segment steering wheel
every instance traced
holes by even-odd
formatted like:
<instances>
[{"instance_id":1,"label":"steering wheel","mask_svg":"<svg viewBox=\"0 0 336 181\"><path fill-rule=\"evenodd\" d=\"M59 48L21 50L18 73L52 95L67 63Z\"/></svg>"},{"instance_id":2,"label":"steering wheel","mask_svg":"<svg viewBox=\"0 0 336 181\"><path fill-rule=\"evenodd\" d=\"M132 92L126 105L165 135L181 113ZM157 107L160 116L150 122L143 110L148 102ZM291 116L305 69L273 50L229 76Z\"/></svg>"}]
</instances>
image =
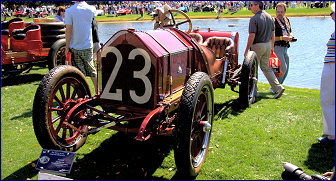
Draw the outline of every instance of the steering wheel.
<instances>
[{"instance_id":1,"label":"steering wheel","mask_svg":"<svg viewBox=\"0 0 336 181\"><path fill-rule=\"evenodd\" d=\"M167 11L161 16L161 17L160 21L162 26L164 27L168 27L172 26L178 28L178 26L186 23L189 23L189 28L187 32L188 35L191 32L192 28L192 23L188 15L183 12L179 10L172 9ZM177 22L174 17L173 15L174 11L176 13L178 13L184 16L187 20L181 22ZM173 24L169 25L165 25L164 21L166 17L166 16L169 12L172 18Z\"/></svg>"}]
</instances>

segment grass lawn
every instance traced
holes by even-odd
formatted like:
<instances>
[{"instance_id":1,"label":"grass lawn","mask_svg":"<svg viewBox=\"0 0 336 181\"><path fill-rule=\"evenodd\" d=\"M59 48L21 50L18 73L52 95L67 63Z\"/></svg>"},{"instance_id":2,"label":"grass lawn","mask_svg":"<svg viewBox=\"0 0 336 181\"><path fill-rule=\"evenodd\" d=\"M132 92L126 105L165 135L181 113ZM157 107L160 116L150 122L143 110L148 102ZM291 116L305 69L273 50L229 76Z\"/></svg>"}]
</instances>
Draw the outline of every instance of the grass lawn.
<instances>
[{"instance_id":1,"label":"grass lawn","mask_svg":"<svg viewBox=\"0 0 336 181\"><path fill-rule=\"evenodd\" d=\"M335 147L323 147L317 143L317 139L322 133L322 118L319 100L319 90L302 89L286 87L285 95L278 100L272 99L272 94L268 91L269 85L259 83L260 96L255 104L244 110L238 109L238 94L233 92L228 88L215 90L215 117L209 151L205 162L197 179L202 180L240 180L244 179L255 180L279 180L283 171L282 162L290 162L300 167L308 174L321 174L332 169L335 162ZM159 137L146 142L138 142L134 140L132 135L128 136L109 130L105 130L89 136L85 145L77 151L75 161L69 178L84 180L102 179L106 180L121 179L173 179L176 171L173 153L173 140L168 137ZM33 130L32 119L32 108L35 92L43 75L47 73L49 69L36 67L27 74L11 78L2 78L1 97L1 180L13 179L18 180L37 179L37 172L34 167L42 149L38 143ZM90 80L91 89L93 86Z\"/></svg>"}]
</instances>

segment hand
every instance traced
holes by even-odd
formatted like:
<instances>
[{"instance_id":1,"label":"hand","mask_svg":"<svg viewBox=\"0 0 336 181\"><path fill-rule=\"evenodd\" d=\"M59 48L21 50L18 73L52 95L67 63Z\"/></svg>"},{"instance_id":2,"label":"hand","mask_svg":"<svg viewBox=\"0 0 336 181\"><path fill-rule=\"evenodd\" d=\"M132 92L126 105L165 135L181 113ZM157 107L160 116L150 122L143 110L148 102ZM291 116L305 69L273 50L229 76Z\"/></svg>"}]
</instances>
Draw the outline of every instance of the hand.
<instances>
[{"instance_id":1,"label":"hand","mask_svg":"<svg viewBox=\"0 0 336 181\"><path fill-rule=\"evenodd\" d=\"M286 36L282 36L282 40L286 41L287 42L291 41L292 39L292 37L290 36L284 35Z\"/></svg>"},{"instance_id":2,"label":"hand","mask_svg":"<svg viewBox=\"0 0 336 181\"><path fill-rule=\"evenodd\" d=\"M321 176L326 176L324 177L329 176L330 176L334 173L332 172L327 172L325 173Z\"/></svg>"},{"instance_id":3,"label":"hand","mask_svg":"<svg viewBox=\"0 0 336 181\"><path fill-rule=\"evenodd\" d=\"M248 49L246 49L244 53L244 58L245 58L248 52Z\"/></svg>"},{"instance_id":4,"label":"hand","mask_svg":"<svg viewBox=\"0 0 336 181\"><path fill-rule=\"evenodd\" d=\"M65 50L65 54L66 56L69 52L69 48L66 48Z\"/></svg>"}]
</instances>

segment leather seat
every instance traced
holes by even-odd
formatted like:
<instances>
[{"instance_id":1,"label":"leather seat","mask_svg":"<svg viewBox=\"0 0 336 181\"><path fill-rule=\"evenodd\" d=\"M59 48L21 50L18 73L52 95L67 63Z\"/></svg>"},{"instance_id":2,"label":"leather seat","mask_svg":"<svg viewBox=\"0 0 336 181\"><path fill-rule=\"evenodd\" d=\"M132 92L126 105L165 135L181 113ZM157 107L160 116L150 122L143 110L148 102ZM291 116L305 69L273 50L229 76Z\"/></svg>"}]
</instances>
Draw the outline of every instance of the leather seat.
<instances>
[{"instance_id":1,"label":"leather seat","mask_svg":"<svg viewBox=\"0 0 336 181\"><path fill-rule=\"evenodd\" d=\"M37 25L31 25L29 26L24 29L17 29L13 30L12 35L14 39L19 40L24 40L25 36L26 38L27 31L33 30L37 30L41 28Z\"/></svg>"},{"instance_id":2,"label":"leather seat","mask_svg":"<svg viewBox=\"0 0 336 181\"><path fill-rule=\"evenodd\" d=\"M18 22L22 21L23 23L23 19L19 18L15 18L8 21L5 21L1 23L1 35L9 35L9 25L13 22Z\"/></svg>"},{"instance_id":3,"label":"leather seat","mask_svg":"<svg viewBox=\"0 0 336 181\"><path fill-rule=\"evenodd\" d=\"M203 44L205 46L212 50L215 55L216 59L221 59L228 54L232 54L234 51L234 43L232 39L227 37L211 37L207 39L206 40Z\"/></svg>"},{"instance_id":4,"label":"leather seat","mask_svg":"<svg viewBox=\"0 0 336 181\"><path fill-rule=\"evenodd\" d=\"M190 35L194 40L195 38L196 42L199 42L197 43L201 44L203 43L203 39L201 35L198 33L189 33L189 37Z\"/></svg>"}]
</instances>

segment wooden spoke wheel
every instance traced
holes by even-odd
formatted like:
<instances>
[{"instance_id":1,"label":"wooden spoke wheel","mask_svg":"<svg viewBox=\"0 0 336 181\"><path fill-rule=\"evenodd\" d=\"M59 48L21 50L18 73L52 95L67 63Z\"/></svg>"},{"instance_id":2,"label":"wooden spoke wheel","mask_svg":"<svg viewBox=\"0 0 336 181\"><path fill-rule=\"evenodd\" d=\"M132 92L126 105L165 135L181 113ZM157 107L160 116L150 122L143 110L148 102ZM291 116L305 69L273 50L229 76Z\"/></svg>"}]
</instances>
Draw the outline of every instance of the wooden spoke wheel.
<instances>
[{"instance_id":1,"label":"wooden spoke wheel","mask_svg":"<svg viewBox=\"0 0 336 181\"><path fill-rule=\"evenodd\" d=\"M87 96L92 96L87 82L83 74L75 67L62 65L51 70L42 80L36 92L33 107L33 123L36 136L42 148L71 151L75 151L81 147L85 143L86 135L84 134L88 127L87 125L82 124L82 121L85 117L87 110L85 109L74 112L66 119L70 110Z\"/></svg>"}]
</instances>

